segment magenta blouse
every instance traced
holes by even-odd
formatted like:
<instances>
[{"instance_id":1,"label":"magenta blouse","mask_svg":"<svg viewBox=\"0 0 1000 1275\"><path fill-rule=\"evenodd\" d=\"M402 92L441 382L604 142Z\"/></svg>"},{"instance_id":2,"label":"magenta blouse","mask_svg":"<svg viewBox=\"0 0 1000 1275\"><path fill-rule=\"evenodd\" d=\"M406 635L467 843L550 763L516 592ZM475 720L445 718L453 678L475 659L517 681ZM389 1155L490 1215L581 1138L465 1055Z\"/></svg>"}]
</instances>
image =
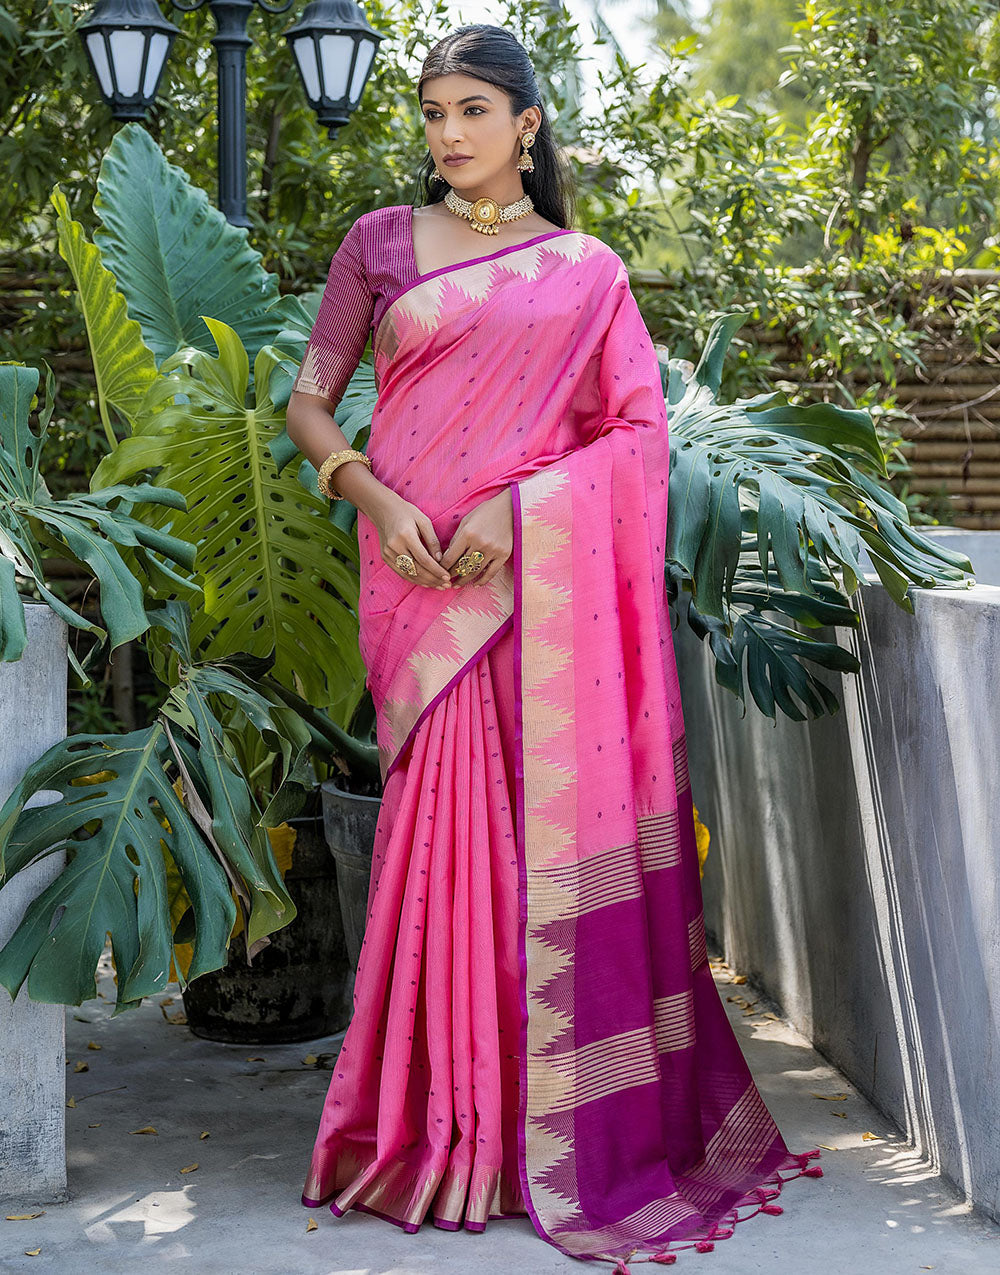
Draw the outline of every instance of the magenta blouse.
<instances>
[{"instance_id":1,"label":"magenta blouse","mask_svg":"<svg viewBox=\"0 0 1000 1275\"><path fill-rule=\"evenodd\" d=\"M566 231L550 231L518 243L422 274L418 271L413 246L413 207L407 203L375 209L361 215L349 229L332 258L317 317L292 389L318 395L338 404L358 366L370 335L377 329L387 308L400 294L416 284L444 272L540 242Z\"/></svg>"},{"instance_id":2,"label":"magenta blouse","mask_svg":"<svg viewBox=\"0 0 1000 1275\"><path fill-rule=\"evenodd\" d=\"M369 337L394 297L420 277L413 249L411 204L398 204L372 210L359 217L346 234L332 258L319 310L293 389L323 396L338 404L359 363Z\"/></svg>"}]
</instances>

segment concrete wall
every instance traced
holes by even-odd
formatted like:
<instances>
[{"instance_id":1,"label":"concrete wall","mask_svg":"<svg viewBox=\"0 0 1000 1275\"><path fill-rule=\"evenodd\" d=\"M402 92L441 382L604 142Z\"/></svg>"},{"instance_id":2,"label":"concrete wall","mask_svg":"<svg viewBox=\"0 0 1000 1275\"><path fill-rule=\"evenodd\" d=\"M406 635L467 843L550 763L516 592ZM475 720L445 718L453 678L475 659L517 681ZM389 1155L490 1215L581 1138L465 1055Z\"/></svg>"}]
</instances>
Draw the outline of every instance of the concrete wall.
<instances>
[{"instance_id":1,"label":"concrete wall","mask_svg":"<svg viewBox=\"0 0 1000 1275\"><path fill-rule=\"evenodd\" d=\"M980 584L970 590L913 590L915 616L898 609L878 583L860 593L861 630L839 638L863 660L861 676L830 679L844 706L838 715L809 723L766 719L751 702L743 720L738 699L716 686L708 651L682 623L675 636L688 736L694 797L712 838L704 878L706 923L730 962L753 977L782 1007L791 1020L979 1206L1000 1217L1000 744L1000 588Z\"/></svg>"},{"instance_id":2,"label":"concrete wall","mask_svg":"<svg viewBox=\"0 0 1000 1275\"><path fill-rule=\"evenodd\" d=\"M65 1091L64 1006L30 1002L24 989L13 1004L5 988L0 987L0 1201L51 1202L65 1195ZM15 663L0 663L0 800L6 799L28 766L66 733L66 625L44 605L26 607L29 642L24 657ZM64 860L57 854L11 881L0 893L0 946L10 938L31 899L58 873Z\"/></svg>"}]
</instances>

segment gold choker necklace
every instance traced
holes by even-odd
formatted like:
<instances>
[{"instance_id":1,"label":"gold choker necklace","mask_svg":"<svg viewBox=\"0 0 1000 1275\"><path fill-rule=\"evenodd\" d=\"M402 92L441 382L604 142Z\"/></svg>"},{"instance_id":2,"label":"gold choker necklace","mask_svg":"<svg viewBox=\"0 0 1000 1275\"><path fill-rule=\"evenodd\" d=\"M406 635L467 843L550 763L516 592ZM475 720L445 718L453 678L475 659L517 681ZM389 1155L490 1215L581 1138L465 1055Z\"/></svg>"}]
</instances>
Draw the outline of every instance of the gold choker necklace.
<instances>
[{"instance_id":1,"label":"gold choker necklace","mask_svg":"<svg viewBox=\"0 0 1000 1275\"><path fill-rule=\"evenodd\" d=\"M452 212L468 220L474 230L490 235L496 235L499 231L499 223L513 221L528 215L533 209L533 201L528 193L510 204L501 206L494 200L484 196L471 203L457 195L453 188L448 189L443 201Z\"/></svg>"}]
</instances>

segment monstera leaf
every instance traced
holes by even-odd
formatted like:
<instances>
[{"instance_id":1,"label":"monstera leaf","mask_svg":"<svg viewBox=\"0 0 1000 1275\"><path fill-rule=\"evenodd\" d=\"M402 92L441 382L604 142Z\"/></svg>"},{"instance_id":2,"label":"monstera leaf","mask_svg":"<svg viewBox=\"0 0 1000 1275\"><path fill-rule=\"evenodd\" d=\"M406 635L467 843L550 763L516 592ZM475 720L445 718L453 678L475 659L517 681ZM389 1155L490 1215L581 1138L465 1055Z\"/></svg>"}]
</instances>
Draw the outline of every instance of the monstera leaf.
<instances>
[{"instance_id":1,"label":"monstera leaf","mask_svg":"<svg viewBox=\"0 0 1000 1275\"><path fill-rule=\"evenodd\" d=\"M857 671L857 661L835 642L823 642L795 627L855 626L858 618L849 601L863 579L862 555L865 551L889 593L902 608L913 612L908 587L961 583L972 570L970 560L923 535L909 523L908 509L879 480L886 476L883 450L869 414L828 404L794 405L779 391L724 404L717 399L727 346L746 316L726 315L714 324L698 366L660 356L671 443L666 574L675 601L683 589L692 595L686 618L698 635L710 639L718 681L743 699L744 669L752 696L761 711L774 718L777 708L795 718L832 712L840 706L834 694L813 669Z\"/></svg>"},{"instance_id":2,"label":"monstera leaf","mask_svg":"<svg viewBox=\"0 0 1000 1275\"><path fill-rule=\"evenodd\" d=\"M209 315L235 329L253 359L264 345L272 343L290 315L302 312L297 298L280 298L277 277L263 269L261 255L249 245L247 229L235 227L211 203L205 191L191 184L183 170L169 163L146 130L138 123L128 123L117 132L101 164L94 209L103 224L94 237L134 320L140 324L145 342L158 363L187 346L212 352L212 337L202 316Z\"/></svg>"},{"instance_id":3,"label":"monstera leaf","mask_svg":"<svg viewBox=\"0 0 1000 1275\"><path fill-rule=\"evenodd\" d=\"M707 637L715 662L716 680L744 702L746 686L761 712L774 719L777 707L796 721L839 711L839 702L817 670L857 673L861 665L846 648L791 626L793 622L813 631L826 626L856 628L860 618L817 561L809 561L811 592L807 594L784 590L774 570L765 575L756 559L756 543L752 537L745 537L726 621L700 614L692 598L688 600L684 618L701 639ZM675 564L668 564L668 580L675 605L683 606L681 591L687 578Z\"/></svg>"},{"instance_id":4,"label":"monstera leaf","mask_svg":"<svg viewBox=\"0 0 1000 1275\"><path fill-rule=\"evenodd\" d=\"M671 440L670 512L667 555L688 572L699 612L722 620L731 601L744 529L755 532L761 568L771 561L785 590L811 591L807 562L814 556L841 575L845 593L852 594L859 583L863 545L895 602L913 611L905 590L911 582L925 587L962 580L971 567L969 560L922 535L910 525L907 508L874 479L886 476L883 452L869 414L828 404L794 405L779 390L728 404L717 402L719 359L744 315L716 321L697 369L677 359L663 366Z\"/></svg>"},{"instance_id":5,"label":"monstera leaf","mask_svg":"<svg viewBox=\"0 0 1000 1275\"><path fill-rule=\"evenodd\" d=\"M57 213L58 249L73 275L80 308L85 322L97 387L97 403L110 447L114 448L118 442L108 408L116 408L131 429L146 391L156 378L157 372L153 354L144 342L140 325L128 316L125 301L111 272L104 266L99 249L87 240L82 226L71 218L66 198L57 184L50 198Z\"/></svg>"},{"instance_id":6,"label":"monstera leaf","mask_svg":"<svg viewBox=\"0 0 1000 1275\"><path fill-rule=\"evenodd\" d=\"M76 1005L95 994L95 970L109 933L119 980L117 1012L162 989L168 981L174 936L170 913L168 866L175 865L191 906L183 940L194 944L188 978L223 966L236 914L233 890L246 915L247 942L253 948L294 918L295 910L276 866L266 828L299 808L311 773L304 762L309 733L279 700L270 700L236 666L187 664L186 613L169 606L162 616L182 657L179 678L151 727L125 735L79 735L56 744L31 767L0 811L0 888L27 866L65 848L67 866L32 903L0 956L0 981L14 996L26 981L32 999ZM230 758L219 713L222 705L254 726L283 760L281 781L267 810L260 811L247 781ZM28 807L32 796L54 790L62 799L54 804ZM179 776L184 799L174 789Z\"/></svg>"},{"instance_id":7,"label":"monstera leaf","mask_svg":"<svg viewBox=\"0 0 1000 1275\"><path fill-rule=\"evenodd\" d=\"M305 490L293 474L278 471L272 448L284 430L284 417L269 393L273 376L282 382L286 398L292 369L282 351L266 346L255 359L254 404L248 408L249 358L236 331L207 315L205 321L218 344L218 358L190 348L165 362L147 398L148 414L138 420L134 434L100 463L91 484L97 490L156 468L160 481L186 497L186 512L165 511L156 518L159 526L198 545L197 582L203 587L205 602L192 621L192 643L200 659L214 659L240 652L263 657L274 651L273 677L346 725L364 691L365 672L358 646L358 549L356 539L330 523L326 500Z\"/></svg>"},{"instance_id":8,"label":"monstera leaf","mask_svg":"<svg viewBox=\"0 0 1000 1275\"><path fill-rule=\"evenodd\" d=\"M133 507L140 502L173 512L184 507L184 498L175 492L146 484L107 487L103 491L55 500L50 495L39 470L54 399L53 377L46 375L46 406L40 417L40 433L31 431L29 417L39 380L38 369L15 364L0 366L0 659L15 660L22 654L25 640L23 602L17 590L17 576L32 583L41 598L70 625L105 637L105 629L73 611L45 585L40 538L89 567L99 584L101 611L112 647L135 638L150 628L144 602L143 575L173 582L180 589L191 589L185 578L171 569L170 562L191 570L195 552L191 544L132 516Z\"/></svg>"}]
</instances>

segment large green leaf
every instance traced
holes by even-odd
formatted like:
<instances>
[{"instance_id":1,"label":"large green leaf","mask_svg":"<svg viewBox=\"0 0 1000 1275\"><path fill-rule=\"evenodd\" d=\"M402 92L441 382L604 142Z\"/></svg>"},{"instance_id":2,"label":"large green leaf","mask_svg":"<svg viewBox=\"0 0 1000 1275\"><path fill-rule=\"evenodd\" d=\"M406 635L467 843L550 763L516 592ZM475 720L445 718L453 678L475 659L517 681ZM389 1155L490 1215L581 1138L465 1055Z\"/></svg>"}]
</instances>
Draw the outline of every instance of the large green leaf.
<instances>
[{"instance_id":1,"label":"large green leaf","mask_svg":"<svg viewBox=\"0 0 1000 1275\"><path fill-rule=\"evenodd\" d=\"M883 452L870 415L824 403L793 405L779 391L725 404L717 400L726 350L744 316L726 314L713 325L697 368L687 361L661 357L661 375L669 422L671 451L666 578L673 603L685 592L692 594L685 619L700 637L708 637L718 682L743 700L746 686L760 711L773 718L778 708L795 719L837 711L840 703L820 672L858 672L858 661L836 642L823 641L802 629L856 627L859 618L849 601L861 582L864 550L892 597L904 610L913 611L909 588L963 582L973 570L969 559L942 546L910 525L908 511L881 480L886 476Z\"/></svg>"},{"instance_id":2,"label":"large green leaf","mask_svg":"<svg viewBox=\"0 0 1000 1275\"><path fill-rule=\"evenodd\" d=\"M701 615L692 600L687 603L686 621L699 637L707 637L715 662L715 679L745 703L745 685L761 712L774 719L777 707L797 721L839 711L839 700L816 670L824 669L834 673L859 672L858 660L837 642L825 641L791 626L794 622L812 630L826 626L857 628L859 617L816 560L809 563L811 590L809 594L784 591L775 572L761 573L751 544L741 557L727 621ZM671 568L675 597L686 578Z\"/></svg>"},{"instance_id":3,"label":"large green leaf","mask_svg":"<svg viewBox=\"0 0 1000 1275\"><path fill-rule=\"evenodd\" d=\"M195 550L190 544L131 516L137 502L175 510L184 506L183 497L173 491L147 485L109 487L102 491L53 500L40 473L40 463L54 398L51 373L46 380L46 405L37 435L28 422L39 380L38 369L15 364L0 366L0 561L7 563L0 572L0 660L18 659L23 649L23 603L11 581L17 576L31 582L41 598L70 625L103 636L106 630L66 606L45 584L40 537L89 567L99 584L102 616L113 648L138 636L150 628L145 606L142 575L146 572L173 579L181 589L185 578L170 569L171 562L192 570Z\"/></svg>"},{"instance_id":4,"label":"large green leaf","mask_svg":"<svg viewBox=\"0 0 1000 1275\"><path fill-rule=\"evenodd\" d=\"M22 922L0 954L0 980L14 996L26 979L31 999L76 1005L95 995L95 970L109 933L117 970L119 1010L161 989L169 979L171 935L163 845L178 868L195 913L195 951L189 977L223 966L227 958L227 943L236 916L226 871L175 794L167 768L174 761L162 721L146 729L122 736L77 736L56 745L31 766L0 812L0 885L30 864L65 846L68 862L61 874L31 903ZM24 809L30 795L52 789L62 797L57 803Z\"/></svg>"},{"instance_id":5,"label":"large green leaf","mask_svg":"<svg viewBox=\"0 0 1000 1275\"><path fill-rule=\"evenodd\" d=\"M218 358L189 348L165 363L148 400L157 413L139 421L133 435L101 462L91 483L95 490L156 468L159 481L186 496L187 512L161 511L157 524L198 545L198 581L204 588L205 606L193 616L192 641L199 659L216 659L240 652L261 656L275 652L274 677L315 705L330 706L335 718L346 724L364 691L365 672L357 643L358 553L356 538L330 524L327 501L303 488L291 472L278 472L272 449L284 430L284 416L270 396L270 382L276 374L288 381L287 357L270 346L260 351L255 362L254 406L246 407L249 377L248 356L235 330L207 315L206 321L218 344Z\"/></svg>"},{"instance_id":6,"label":"large green leaf","mask_svg":"<svg viewBox=\"0 0 1000 1275\"><path fill-rule=\"evenodd\" d=\"M0 980L14 996L26 979L32 999L75 1004L94 995L96 962L110 933L118 975L118 1009L126 1008L166 985L174 942L168 888L171 860L193 909L183 941L195 943L189 978L224 965L236 912L232 889L243 907L251 951L295 917L295 908L275 863L266 828L299 810L312 775L305 761L310 733L280 698L269 697L255 684L269 662L242 671L239 664L191 665L187 607L169 603L152 617L171 634L181 658L178 679L151 728L124 736L77 736L56 744L30 768L0 812L0 887L32 863L65 848L67 866L33 903L0 955ZM269 806L262 812L234 757L220 715L221 708L256 731L281 758L281 772ZM29 798L53 790L61 795L57 803L28 807ZM182 780L183 802L174 790L175 774Z\"/></svg>"},{"instance_id":7,"label":"large green leaf","mask_svg":"<svg viewBox=\"0 0 1000 1275\"><path fill-rule=\"evenodd\" d=\"M79 303L86 327L96 381L98 407L110 447L114 448L117 440L107 407L114 406L131 428L147 389L158 375L153 354L143 340L140 325L128 316L124 296L118 291L114 276L104 266L99 248L87 240L82 226L71 218L65 195L56 184L50 197L57 214L58 247L74 278Z\"/></svg>"},{"instance_id":8,"label":"large green leaf","mask_svg":"<svg viewBox=\"0 0 1000 1275\"><path fill-rule=\"evenodd\" d=\"M671 454L667 553L689 576L699 612L725 620L736 579L743 533L753 532L762 569L772 562L783 589L810 591L807 563L814 556L840 575L846 594L858 587L861 550L865 545L889 592L900 605L912 609L906 591L910 582L924 586L961 581L972 568L968 559L941 546L909 525L907 508L875 480L886 473L883 452L869 414L824 403L797 405L779 391L729 403L717 402L713 388L719 380L720 331L727 341L734 329L731 315L717 321L708 340L713 356L696 369L682 360L668 361L665 368Z\"/></svg>"},{"instance_id":9,"label":"large green leaf","mask_svg":"<svg viewBox=\"0 0 1000 1275\"><path fill-rule=\"evenodd\" d=\"M203 316L226 322L237 332L253 358L264 344L272 343L288 317L302 309L295 299L280 298L277 277L263 268L261 255L249 245L247 229L234 227L180 168L169 163L142 124L128 123L117 132L101 164L94 208L104 225L93 236L128 305L129 314L140 323L145 341L159 363L187 345L211 352L214 345Z\"/></svg>"}]
</instances>

